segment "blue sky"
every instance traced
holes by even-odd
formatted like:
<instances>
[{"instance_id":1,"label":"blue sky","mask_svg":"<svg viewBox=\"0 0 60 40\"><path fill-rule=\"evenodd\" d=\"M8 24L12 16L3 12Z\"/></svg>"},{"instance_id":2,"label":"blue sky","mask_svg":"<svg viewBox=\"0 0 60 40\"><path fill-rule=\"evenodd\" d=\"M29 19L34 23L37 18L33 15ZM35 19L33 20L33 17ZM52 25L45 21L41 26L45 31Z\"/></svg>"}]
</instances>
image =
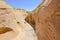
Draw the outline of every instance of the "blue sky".
<instances>
[{"instance_id":1,"label":"blue sky","mask_svg":"<svg viewBox=\"0 0 60 40\"><path fill-rule=\"evenodd\" d=\"M11 6L15 8L19 8L31 11L31 10L35 9L38 5L39 4L43 1L41 0L3 0L6 2L11 5Z\"/></svg>"}]
</instances>

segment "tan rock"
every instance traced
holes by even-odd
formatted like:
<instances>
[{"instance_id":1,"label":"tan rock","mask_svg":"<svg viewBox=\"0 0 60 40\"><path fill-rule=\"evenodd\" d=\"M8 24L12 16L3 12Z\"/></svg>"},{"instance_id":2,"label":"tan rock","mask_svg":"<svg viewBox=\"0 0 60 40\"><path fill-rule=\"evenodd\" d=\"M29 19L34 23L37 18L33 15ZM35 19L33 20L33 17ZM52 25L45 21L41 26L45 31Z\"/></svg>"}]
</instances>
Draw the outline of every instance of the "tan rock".
<instances>
[{"instance_id":1,"label":"tan rock","mask_svg":"<svg viewBox=\"0 0 60 40\"><path fill-rule=\"evenodd\" d=\"M37 40L37 37L31 25L26 22L25 19L28 14L27 12L22 10L23 11L15 9L9 6L9 5L2 1L0 1L0 40ZM1 5L1 3L2 3L2 4Z\"/></svg>"},{"instance_id":2,"label":"tan rock","mask_svg":"<svg viewBox=\"0 0 60 40\"><path fill-rule=\"evenodd\" d=\"M0 8L13 8L5 2L1 0L0 1Z\"/></svg>"}]
</instances>

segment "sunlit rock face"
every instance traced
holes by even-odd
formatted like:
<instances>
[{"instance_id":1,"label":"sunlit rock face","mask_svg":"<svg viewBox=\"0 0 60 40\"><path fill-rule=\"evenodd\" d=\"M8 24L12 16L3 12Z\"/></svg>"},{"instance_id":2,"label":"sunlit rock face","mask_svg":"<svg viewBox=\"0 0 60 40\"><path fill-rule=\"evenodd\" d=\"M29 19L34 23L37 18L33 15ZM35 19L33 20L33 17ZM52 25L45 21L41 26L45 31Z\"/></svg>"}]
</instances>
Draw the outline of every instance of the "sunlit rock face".
<instances>
[{"instance_id":1,"label":"sunlit rock face","mask_svg":"<svg viewBox=\"0 0 60 40\"><path fill-rule=\"evenodd\" d=\"M35 30L38 36L38 38L39 40L60 40L60 0L46 0L42 2L43 3L38 6L35 10L32 11L32 14L27 19L29 19L28 22L32 23L33 20L35 22ZM29 20L31 20L30 22ZM34 19L34 20L31 19ZM32 17L32 18L31 17ZM29 19L30 18L30 19ZM34 25L34 24L33 25Z\"/></svg>"},{"instance_id":2,"label":"sunlit rock face","mask_svg":"<svg viewBox=\"0 0 60 40\"><path fill-rule=\"evenodd\" d=\"M13 8L11 6L4 2L5 1L0 0L0 8Z\"/></svg>"},{"instance_id":3,"label":"sunlit rock face","mask_svg":"<svg viewBox=\"0 0 60 40\"><path fill-rule=\"evenodd\" d=\"M0 4L0 40L37 40L37 38L36 35L31 25L26 22L25 19L28 14L27 13L25 10L24 12L20 12L20 10L15 9L9 6L8 7L6 6L7 4L5 4L5 5L3 4L4 2L3 1L0 1L1 4ZM5 7L4 6L5 6ZM2 8L3 7L3 8ZM6 7L6 8L5 8Z\"/></svg>"}]
</instances>

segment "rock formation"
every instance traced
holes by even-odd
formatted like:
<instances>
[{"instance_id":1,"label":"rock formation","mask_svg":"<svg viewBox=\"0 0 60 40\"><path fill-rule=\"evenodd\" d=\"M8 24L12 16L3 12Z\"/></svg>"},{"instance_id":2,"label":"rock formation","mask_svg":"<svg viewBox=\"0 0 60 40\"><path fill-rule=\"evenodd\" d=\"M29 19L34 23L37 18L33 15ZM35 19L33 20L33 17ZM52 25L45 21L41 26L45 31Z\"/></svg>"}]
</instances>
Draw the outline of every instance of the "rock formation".
<instances>
[{"instance_id":1,"label":"rock formation","mask_svg":"<svg viewBox=\"0 0 60 40\"><path fill-rule=\"evenodd\" d=\"M60 0L43 0L43 2L40 5L38 5L38 7L31 12L28 12L24 10L20 10L20 9L15 9L8 5L7 3L0 1L0 18L1 20L0 20L0 27L2 27L2 28L0 28L0 29L4 29L2 31L0 30L0 40L5 40L6 39L6 40L12 39L12 40L37 40L37 38L36 37L33 37L33 35L32 34L36 35L34 33L34 30L35 30L36 33L38 37L38 40L60 40ZM8 32L7 34L4 35L1 35L2 33L5 33ZM9 28L7 28L7 26L10 26ZM32 26L34 28L34 30L31 27ZM2 19L5 19L5 20L2 20ZM11 18L11 20L9 20ZM5 29L6 31L4 31ZM31 31L32 29L33 31ZM4 36L3 38L2 36ZM9 37L7 38L7 36ZM8 23L11 22L11 23ZM15 39L12 38L15 38ZM3 9L1 10L1 9ZM14 20L14 19L16 19ZM6 20L6 22L5 21ZM28 21L26 22L26 21ZM3 23L1 24L1 23ZM28 24L28 23L30 23ZM6 30L6 29L8 29ZM7 31L7 30L9 30ZM27 33L27 32L29 32ZM17 34L19 34L17 35ZM2 3L2 4L1 4ZM7 9L6 8L7 8ZM3 11L2 10L3 10ZM30 14L29 13L30 13ZM6 18L5 17L6 17ZM9 17L9 18L8 17ZM9 21L8 20L9 20ZM4 23L3 22L4 22ZM28 23L27 22L28 22ZM6 26L6 27L5 27ZM11 32L11 33L10 33ZM9 35L9 36L8 35ZM29 36L29 37L28 37Z\"/></svg>"},{"instance_id":2,"label":"rock formation","mask_svg":"<svg viewBox=\"0 0 60 40\"><path fill-rule=\"evenodd\" d=\"M32 11L32 14L29 14L31 15L26 18L27 22L28 22L34 25L36 27L34 27L37 34L39 40L60 40L60 0L43 0L43 1L36 9ZM34 24L32 23L34 20ZM28 19L28 20L27 21L27 19Z\"/></svg>"},{"instance_id":3,"label":"rock formation","mask_svg":"<svg viewBox=\"0 0 60 40\"><path fill-rule=\"evenodd\" d=\"M0 1L0 8L13 8L5 2L1 0Z\"/></svg>"},{"instance_id":4,"label":"rock formation","mask_svg":"<svg viewBox=\"0 0 60 40\"><path fill-rule=\"evenodd\" d=\"M28 24L25 20L26 16L28 15L27 11L22 10L18 9L15 9L10 6L6 3L2 1L0 1L0 40L37 40L37 38L35 33L33 29L30 24Z\"/></svg>"}]
</instances>

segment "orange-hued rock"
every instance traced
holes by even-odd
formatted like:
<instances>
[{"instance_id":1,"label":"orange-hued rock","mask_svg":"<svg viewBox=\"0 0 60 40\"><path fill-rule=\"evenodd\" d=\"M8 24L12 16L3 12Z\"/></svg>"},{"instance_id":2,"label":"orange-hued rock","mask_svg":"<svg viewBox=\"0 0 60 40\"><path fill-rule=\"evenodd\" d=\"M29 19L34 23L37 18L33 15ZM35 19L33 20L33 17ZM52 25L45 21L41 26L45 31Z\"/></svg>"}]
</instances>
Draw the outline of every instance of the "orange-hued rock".
<instances>
[{"instance_id":1,"label":"orange-hued rock","mask_svg":"<svg viewBox=\"0 0 60 40\"><path fill-rule=\"evenodd\" d=\"M27 21L32 24L32 21L34 21L35 24L32 25L35 25L35 30L37 34L39 40L60 40L60 0L43 0L43 2L34 10L33 10L31 15L27 17L29 18L27 18L28 20ZM34 20L32 20L32 19L33 19ZM29 22L29 20L30 20L30 21Z\"/></svg>"},{"instance_id":2,"label":"orange-hued rock","mask_svg":"<svg viewBox=\"0 0 60 40\"><path fill-rule=\"evenodd\" d=\"M44 2L36 8L33 12L33 14L34 12L33 17L35 21L35 25L36 23L35 28L36 32L38 36L38 39L41 40L60 40L60 0L46 0L47 2L46 3ZM45 4L44 5L44 3L45 3Z\"/></svg>"},{"instance_id":3,"label":"orange-hued rock","mask_svg":"<svg viewBox=\"0 0 60 40\"><path fill-rule=\"evenodd\" d=\"M26 10L16 9L13 8L6 3L1 0L0 0L0 26L1 28L0 29L3 29L3 30L0 30L0 40L10 40L11 39L11 40L37 40L37 38L35 34L34 30L35 30L38 37L38 40L60 40L60 0L43 0L43 2L34 10L32 12L27 12ZM6 30L6 27L5 26L7 26L9 30L8 31L5 31ZM1 34L6 33L7 34L1 35ZM8 38L7 38L7 35L8 35ZM2 26L4 27L2 28ZM33 30L33 28L35 29ZM3 21L6 20L6 21ZM1 4L1 3L3 3ZM3 19L5 19L3 20ZM26 22L26 21L28 21ZM9 22L11 22L9 23ZM29 22L27 23L27 22ZM28 24L28 23L30 23ZM33 26L31 27L31 26ZM32 27L34 27L32 28ZM30 25L29 25L30 24ZM35 36L34 36L35 35Z\"/></svg>"}]
</instances>

